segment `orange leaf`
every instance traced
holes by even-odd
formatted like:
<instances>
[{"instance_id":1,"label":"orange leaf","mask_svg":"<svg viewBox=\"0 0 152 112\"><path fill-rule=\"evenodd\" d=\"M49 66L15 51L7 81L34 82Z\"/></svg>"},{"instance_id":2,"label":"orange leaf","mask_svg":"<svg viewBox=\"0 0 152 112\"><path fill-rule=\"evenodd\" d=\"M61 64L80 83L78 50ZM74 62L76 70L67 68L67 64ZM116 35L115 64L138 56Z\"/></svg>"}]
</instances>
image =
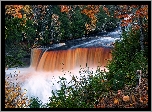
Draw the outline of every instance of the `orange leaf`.
<instances>
[{"instance_id":1,"label":"orange leaf","mask_svg":"<svg viewBox=\"0 0 152 112\"><path fill-rule=\"evenodd\" d=\"M81 13L87 14L85 13L87 13L87 9L83 9Z\"/></svg>"},{"instance_id":2,"label":"orange leaf","mask_svg":"<svg viewBox=\"0 0 152 112\"><path fill-rule=\"evenodd\" d=\"M130 97L128 95L123 97L123 101L125 101L125 102L130 100Z\"/></svg>"},{"instance_id":3,"label":"orange leaf","mask_svg":"<svg viewBox=\"0 0 152 112\"><path fill-rule=\"evenodd\" d=\"M22 17L21 13L18 13L18 18L22 18Z\"/></svg>"},{"instance_id":4,"label":"orange leaf","mask_svg":"<svg viewBox=\"0 0 152 112\"><path fill-rule=\"evenodd\" d=\"M119 104L119 100L115 98L114 100L114 104Z\"/></svg>"},{"instance_id":5,"label":"orange leaf","mask_svg":"<svg viewBox=\"0 0 152 112\"><path fill-rule=\"evenodd\" d=\"M68 11L68 6L64 5L61 5L61 12L68 12L69 10Z\"/></svg>"}]
</instances>

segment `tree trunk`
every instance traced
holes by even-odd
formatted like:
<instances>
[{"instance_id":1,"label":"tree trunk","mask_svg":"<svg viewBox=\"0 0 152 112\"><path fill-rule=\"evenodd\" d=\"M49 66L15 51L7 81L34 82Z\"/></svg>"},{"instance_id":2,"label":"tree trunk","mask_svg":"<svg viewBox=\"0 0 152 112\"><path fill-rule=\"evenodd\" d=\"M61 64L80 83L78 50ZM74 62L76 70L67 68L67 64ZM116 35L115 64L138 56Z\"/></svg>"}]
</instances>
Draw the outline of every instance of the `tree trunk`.
<instances>
[{"instance_id":1,"label":"tree trunk","mask_svg":"<svg viewBox=\"0 0 152 112\"><path fill-rule=\"evenodd\" d=\"M142 19L140 17L138 21L140 28L140 41L141 51L144 51L144 46L143 42L144 42L143 29L141 23L142 25Z\"/></svg>"},{"instance_id":2,"label":"tree trunk","mask_svg":"<svg viewBox=\"0 0 152 112\"><path fill-rule=\"evenodd\" d=\"M140 41L141 51L144 51L144 43L143 45L144 41L143 29L142 24L142 18L138 17L138 24L140 27ZM141 4L139 7L140 10L141 6Z\"/></svg>"}]
</instances>

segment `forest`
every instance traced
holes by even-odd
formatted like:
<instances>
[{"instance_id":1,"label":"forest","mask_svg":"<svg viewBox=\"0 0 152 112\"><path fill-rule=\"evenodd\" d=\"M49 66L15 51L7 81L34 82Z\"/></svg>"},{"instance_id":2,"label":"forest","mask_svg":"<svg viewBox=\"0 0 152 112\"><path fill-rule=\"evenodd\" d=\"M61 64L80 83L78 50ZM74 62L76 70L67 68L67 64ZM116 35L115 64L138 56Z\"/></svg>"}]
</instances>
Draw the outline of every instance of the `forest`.
<instances>
[{"instance_id":1,"label":"forest","mask_svg":"<svg viewBox=\"0 0 152 112\"><path fill-rule=\"evenodd\" d=\"M149 108L148 101L148 63L148 49L149 35L148 16L149 5L5 5L5 70L9 70L9 68L22 68L29 67L31 63L31 50L37 48L48 48L54 45L78 39L94 37L100 33L106 33L114 31L116 28L121 27L122 32L121 37L123 40L115 42L111 51L112 59L108 61L107 67L108 71L104 71L97 67L97 74L87 77L81 77L82 81L77 81L75 76L73 76L71 81L73 82L71 86L66 85L67 78L61 77L59 83L61 88L56 91L49 91L53 95L49 98L49 102L44 104L38 97L27 98L21 87L18 83L16 85L12 85L11 78L6 76L5 81L5 108Z\"/></svg>"}]
</instances>

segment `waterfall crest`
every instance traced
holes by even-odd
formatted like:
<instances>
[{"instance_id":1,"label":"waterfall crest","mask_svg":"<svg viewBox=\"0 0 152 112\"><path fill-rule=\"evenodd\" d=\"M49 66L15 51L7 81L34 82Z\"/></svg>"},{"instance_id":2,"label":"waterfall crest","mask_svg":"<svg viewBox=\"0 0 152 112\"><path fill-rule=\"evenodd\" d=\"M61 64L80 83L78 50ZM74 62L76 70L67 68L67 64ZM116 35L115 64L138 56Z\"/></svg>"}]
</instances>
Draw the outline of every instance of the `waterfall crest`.
<instances>
[{"instance_id":1,"label":"waterfall crest","mask_svg":"<svg viewBox=\"0 0 152 112\"><path fill-rule=\"evenodd\" d=\"M76 67L80 67L80 66L84 68L84 67L88 66L89 67L106 66L109 59L110 61L112 57L110 51L112 50L109 48L104 48L98 47L100 48L80 48L64 50L50 51L45 51L42 49L32 49L31 54L31 67L34 67L36 71L52 71L50 72L56 71L67 70L71 70L75 68Z\"/></svg>"}]
</instances>

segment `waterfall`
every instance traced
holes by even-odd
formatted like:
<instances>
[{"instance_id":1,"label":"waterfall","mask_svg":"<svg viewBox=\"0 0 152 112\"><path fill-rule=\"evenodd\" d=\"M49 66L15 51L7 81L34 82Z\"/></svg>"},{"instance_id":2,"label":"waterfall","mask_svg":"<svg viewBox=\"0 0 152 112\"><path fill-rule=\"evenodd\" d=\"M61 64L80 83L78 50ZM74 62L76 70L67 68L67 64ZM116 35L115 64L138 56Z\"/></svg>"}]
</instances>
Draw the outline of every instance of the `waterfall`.
<instances>
[{"instance_id":1,"label":"waterfall","mask_svg":"<svg viewBox=\"0 0 152 112\"><path fill-rule=\"evenodd\" d=\"M73 69L81 66L82 68L86 67L86 63L88 67L106 66L107 65L107 61L111 59L111 52L110 54L111 49L109 48L104 48L98 47L100 48L80 48L64 50L50 51L49 50L45 51L42 49L32 49L31 54L31 67L35 67L33 68L37 71L45 71L49 72L49 71L53 72L54 71L71 70Z\"/></svg>"}]
</instances>

